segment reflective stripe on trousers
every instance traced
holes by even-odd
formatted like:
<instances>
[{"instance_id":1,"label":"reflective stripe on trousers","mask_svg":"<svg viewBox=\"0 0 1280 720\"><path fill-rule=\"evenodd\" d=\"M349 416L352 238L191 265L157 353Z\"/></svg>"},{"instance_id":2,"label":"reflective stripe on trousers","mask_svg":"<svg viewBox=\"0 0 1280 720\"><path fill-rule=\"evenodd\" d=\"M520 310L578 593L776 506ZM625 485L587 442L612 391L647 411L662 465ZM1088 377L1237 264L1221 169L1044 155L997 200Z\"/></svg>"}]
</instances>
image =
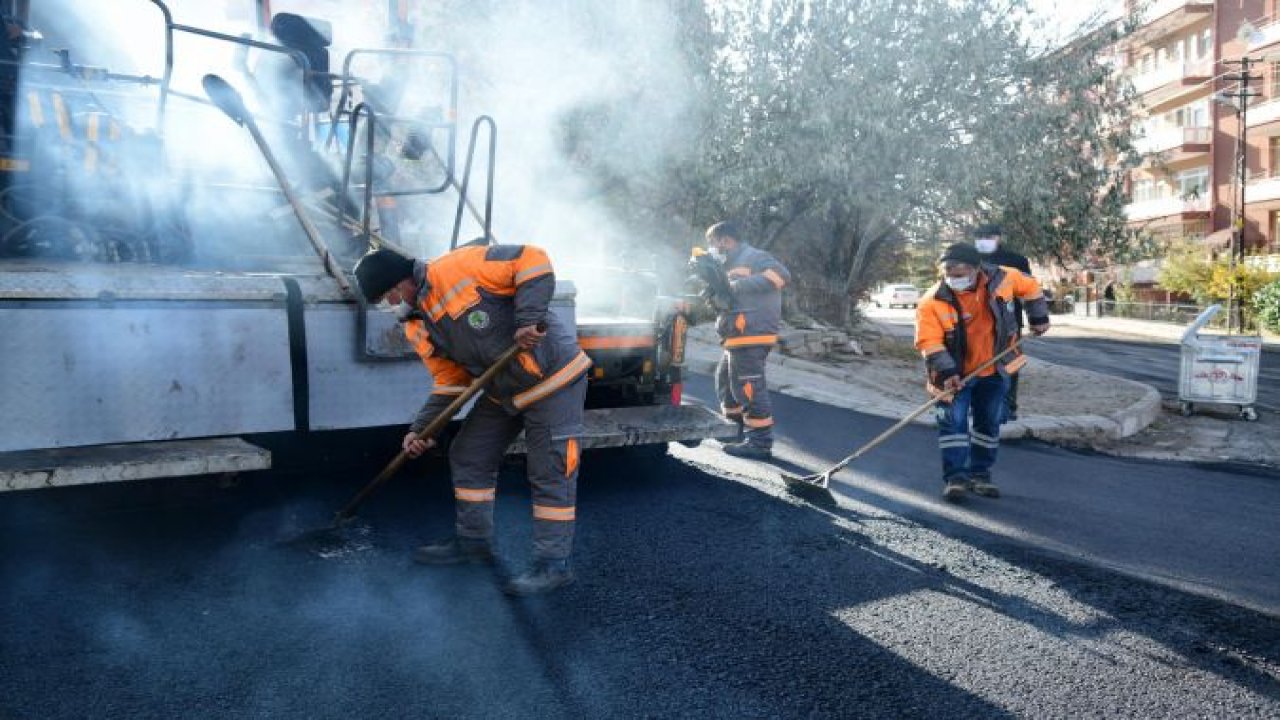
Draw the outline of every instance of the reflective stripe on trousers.
<instances>
[{"instance_id":1,"label":"reflective stripe on trousers","mask_svg":"<svg viewBox=\"0 0 1280 720\"><path fill-rule=\"evenodd\" d=\"M585 375L559 391L528 407L519 416L510 416L498 403L476 402L449 450L456 505L456 532L462 538L492 539L494 533L493 514L498 469L507 449L523 427L527 449L527 472L532 491L534 526L534 553L537 558L565 559L571 554L576 515L576 491L586 385Z\"/></svg>"},{"instance_id":2,"label":"reflective stripe on trousers","mask_svg":"<svg viewBox=\"0 0 1280 720\"><path fill-rule=\"evenodd\" d=\"M749 443L762 447L771 447L773 442L772 428L773 424L772 408L765 375L767 357L772 348L767 346L726 349L716 369L716 391L722 407L730 414L739 407Z\"/></svg>"},{"instance_id":3,"label":"reflective stripe on trousers","mask_svg":"<svg viewBox=\"0 0 1280 720\"><path fill-rule=\"evenodd\" d=\"M998 455L1000 424L1003 416L1007 380L998 374L972 379L958 392L950 403L939 403L935 409L938 431L938 443L942 458L944 480L956 479L963 480L975 475L989 475Z\"/></svg>"}]
</instances>

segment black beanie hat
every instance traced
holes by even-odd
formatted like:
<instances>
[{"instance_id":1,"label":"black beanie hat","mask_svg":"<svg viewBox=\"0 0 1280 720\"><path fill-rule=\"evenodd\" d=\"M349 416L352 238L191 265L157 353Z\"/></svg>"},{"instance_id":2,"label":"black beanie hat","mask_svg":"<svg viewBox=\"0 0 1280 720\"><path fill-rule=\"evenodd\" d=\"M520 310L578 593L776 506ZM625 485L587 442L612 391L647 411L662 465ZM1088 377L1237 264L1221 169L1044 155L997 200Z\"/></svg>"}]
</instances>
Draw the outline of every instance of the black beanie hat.
<instances>
[{"instance_id":1,"label":"black beanie hat","mask_svg":"<svg viewBox=\"0 0 1280 720\"><path fill-rule=\"evenodd\" d=\"M996 224L984 224L976 227L971 231L971 236L975 238L980 238L998 236L1002 236L1002 229L1000 225Z\"/></svg>"},{"instance_id":2,"label":"black beanie hat","mask_svg":"<svg viewBox=\"0 0 1280 720\"><path fill-rule=\"evenodd\" d=\"M413 260L385 247L379 247L366 254L355 265L354 272L357 283L366 300L370 303L374 303L401 281L412 276L414 267Z\"/></svg>"},{"instance_id":3,"label":"black beanie hat","mask_svg":"<svg viewBox=\"0 0 1280 720\"><path fill-rule=\"evenodd\" d=\"M946 248L942 255L938 260L939 264L951 261L958 262L974 266L978 266L982 261L982 257L976 248L972 245L968 243L954 243Z\"/></svg>"}]
</instances>

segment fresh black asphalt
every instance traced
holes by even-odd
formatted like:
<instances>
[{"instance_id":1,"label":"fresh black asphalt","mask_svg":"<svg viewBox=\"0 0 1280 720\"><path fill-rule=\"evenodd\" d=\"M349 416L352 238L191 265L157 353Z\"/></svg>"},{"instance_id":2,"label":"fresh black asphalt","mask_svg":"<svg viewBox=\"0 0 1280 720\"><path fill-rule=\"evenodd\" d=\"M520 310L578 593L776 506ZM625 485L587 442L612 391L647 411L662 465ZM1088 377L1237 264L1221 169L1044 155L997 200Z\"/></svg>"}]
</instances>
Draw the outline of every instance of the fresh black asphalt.
<instances>
[{"instance_id":1,"label":"fresh black asphalt","mask_svg":"<svg viewBox=\"0 0 1280 720\"><path fill-rule=\"evenodd\" d=\"M326 558L285 542L328 519L394 450L395 433L322 436L303 448L273 438L277 468L226 488L210 478L0 494L0 718L703 717L1274 717L1280 715L1280 614L1260 611L1278 595L1274 531L1278 478L1073 454L1033 443L1007 446L999 466L1007 497L951 507L938 503L934 438L926 428L910 428L838 476L839 507L814 507L785 494L771 466L727 460L713 448L675 450L666 458L640 452L596 453L584 460L579 504L578 583L550 597L514 601L500 594L489 571L478 568L423 569L409 563L411 545L449 531L452 501L443 465L424 461L372 499L344 545ZM884 428L888 421L779 396L776 400L782 455L817 470ZM502 473L499 508L500 550L509 569L519 568L529 542L528 493L514 465ZM1236 603L1207 597L1216 582ZM706 382L696 379L690 393L707 398Z\"/></svg>"}]
</instances>

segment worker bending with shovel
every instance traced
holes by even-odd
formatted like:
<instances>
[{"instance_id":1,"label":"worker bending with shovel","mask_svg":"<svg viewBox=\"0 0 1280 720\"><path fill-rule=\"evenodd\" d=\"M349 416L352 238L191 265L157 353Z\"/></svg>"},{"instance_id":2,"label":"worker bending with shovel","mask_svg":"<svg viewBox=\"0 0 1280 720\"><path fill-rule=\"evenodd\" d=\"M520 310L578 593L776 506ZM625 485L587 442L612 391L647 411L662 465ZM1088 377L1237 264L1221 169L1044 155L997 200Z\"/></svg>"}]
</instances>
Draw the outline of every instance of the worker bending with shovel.
<instances>
[{"instance_id":1,"label":"worker bending with shovel","mask_svg":"<svg viewBox=\"0 0 1280 720\"><path fill-rule=\"evenodd\" d=\"M939 260L942 279L924 295L917 309L915 345L925 357L929 391L942 397L935 410L943 468L944 498L957 502L968 490L980 496L999 497L991 472L998 453L1000 427L1009 380L1027 361L1015 345L1019 329L1014 300L1022 300L1032 333L1040 336L1050 328L1047 305L1037 281L1013 268L984 263L978 250L971 244L958 243L948 246ZM961 379L977 370L976 375L966 383ZM994 357L997 361L982 369Z\"/></svg>"},{"instance_id":2,"label":"worker bending with shovel","mask_svg":"<svg viewBox=\"0 0 1280 720\"><path fill-rule=\"evenodd\" d=\"M432 391L402 442L405 452L415 458L435 444L431 438L420 439L417 434L515 344L521 349L478 398L451 445L449 455L456 506L456 536L415 549L414 560L426 565L493 564L494 510L497 474L508 445L524 430L533 507L534 561L530 570L509 581L503 590L512 595L529 595L550 591L574 581L570 560L575 524L576 485L589 357L578 347L575 332L549 310L556 281L548 254L535 246L470 244L430 261L415 261L384 247L369 252L355 266L355 277L364 296L371 304L385 300L401 306L405 333L433 377Z\"/></svg>"}]
</instances>

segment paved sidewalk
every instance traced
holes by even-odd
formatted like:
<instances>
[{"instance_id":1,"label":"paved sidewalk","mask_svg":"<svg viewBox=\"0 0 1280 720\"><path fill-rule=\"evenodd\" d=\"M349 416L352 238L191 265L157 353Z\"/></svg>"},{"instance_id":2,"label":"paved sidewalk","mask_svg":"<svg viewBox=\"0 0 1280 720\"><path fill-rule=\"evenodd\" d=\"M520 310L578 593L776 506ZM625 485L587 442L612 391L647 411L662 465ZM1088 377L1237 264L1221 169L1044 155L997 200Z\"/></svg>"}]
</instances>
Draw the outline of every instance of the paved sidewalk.
<instances>
[{"instance_id":1,"label":"paved sidewalk","mask_svg":"<svg viewBox=\"0 0 1280 720\"><path fill-rule=\"evenodd\" d=\"M1101 332L1137 336L1147 338L1174 341L1180 341L1187 327L1170 323L1154 322L1112 317L1102 317L1068 314L1052 315L1051 321L1057 326L1073 327ZM1280 347L1280 336L1267 333L1263 337L1263 344L1268 347Z\"/></svg>"},{"instance_id":2,"label":"paved sidewalk","mask_svg":"<svg viewBox=\"0 0 1280 720\"><path fill-rule=\"evenodd\" d=\"M1085 370L1031 359L1023 374L1023 403L1019 419L1002 427L1001 438L1029 437L1078 445L1088 445L1130 437L1147 427L1161 412L1160 394L1148 385ZM906 344L895 348L891 340L884 342L886 353L836 362L817 362L790 357L775 351L769 357L768 382L771 391L896 420L909 414L928 400L918 355ZM722 353L709 326L691 329L686 367L694 372L712 374ZM932 426L933 415L926 412L914 422Z\"/></svg>"}]
</instances>

